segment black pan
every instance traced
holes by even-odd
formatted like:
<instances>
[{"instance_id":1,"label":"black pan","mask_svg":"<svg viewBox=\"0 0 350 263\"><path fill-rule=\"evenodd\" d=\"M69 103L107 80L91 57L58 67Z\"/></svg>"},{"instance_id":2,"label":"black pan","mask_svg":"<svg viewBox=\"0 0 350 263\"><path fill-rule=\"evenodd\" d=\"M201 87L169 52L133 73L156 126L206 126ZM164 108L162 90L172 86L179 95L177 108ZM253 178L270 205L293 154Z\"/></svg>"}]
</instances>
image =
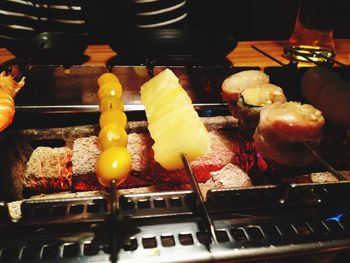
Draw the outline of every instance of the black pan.
<instances>
[{"instance_id":1,"label":"black pan","mask_svg":"<svg viewBox=\"0 0 350 263\"><path fill-rule=\"evenodd\" d=\"M119 55L125 58L131 58L134 60L154 60L158 63L162 64L189 65L202 64L208 62L222 60L236 47L237 43L234 39L224 34L218 32L199 30L162 29L146 29L134 31L127 33L123 36L117 35L111 40L110 45L113 50Z\"/></svg>"},{"instance_id":2,"label":"black pan","mask_svg":"<svg viewBox=\"0 0 350 263\"><path fill-rule=\"evenodd\" d=\"M88 41L87 37L70 34L55 33L49 32L43 32L27 39L7 39L5 46L16 58L21 58L27 61L29 60L34 63L54 64L67 62L68 61L79 61L83 56L83 54L88 45Z\"/></svg>"}]
</instances>

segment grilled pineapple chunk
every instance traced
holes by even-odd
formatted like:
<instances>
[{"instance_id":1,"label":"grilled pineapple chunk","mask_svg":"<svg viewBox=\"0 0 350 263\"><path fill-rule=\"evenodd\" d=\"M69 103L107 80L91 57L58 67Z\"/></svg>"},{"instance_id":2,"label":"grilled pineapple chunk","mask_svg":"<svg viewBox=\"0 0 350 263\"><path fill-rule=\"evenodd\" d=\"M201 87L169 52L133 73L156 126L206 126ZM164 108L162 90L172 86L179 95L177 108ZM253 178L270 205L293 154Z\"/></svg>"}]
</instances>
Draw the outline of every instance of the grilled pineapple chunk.
<instances>
[{"instance_id":1,"label":"grilled pineapple chunk","mask_svg":"<svg viewBox=\"0 0 350 263\"><path fill-rule=\"evenodd\" d=\"M159 74L154 77L150 80L143 84L141 88L141 99L146 108L149 106L155 101L172 90L178 88L179 84L178 79L175 74L171 71L170 70L165 74Z\"/></svg>"},{"instance_id":2,"label":"grilled pineapple chunk","mask_svg":"<svg viewBox=\"0 0 350 263\"><path fill-rule=\"evenodd\" d=\"M171 70L167 69L150 80L141 86L141 100L145 106L147 119L149 124L148 128L152 137L155 142L153 146L155 160L163 167L168 170L175 170L183 167L181 159L181 154L185 153L190 161L195 159L208 153L210 149L209 136L207 131L197 113L193 107L191 99L186 92L181 86L175 74Z\"/></svg>"}]
</instances>

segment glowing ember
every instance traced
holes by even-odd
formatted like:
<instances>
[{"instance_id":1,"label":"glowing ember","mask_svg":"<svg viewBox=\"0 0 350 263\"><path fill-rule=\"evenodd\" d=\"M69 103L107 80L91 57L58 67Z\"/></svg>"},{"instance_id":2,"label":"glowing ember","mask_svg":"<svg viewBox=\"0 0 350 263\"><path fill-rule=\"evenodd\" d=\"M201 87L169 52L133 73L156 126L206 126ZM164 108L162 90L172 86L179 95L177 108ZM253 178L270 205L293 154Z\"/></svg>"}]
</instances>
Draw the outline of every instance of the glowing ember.
<instances>
[{"instance_id":1,"label":"glowing ember","mask_svg":"<svg viewBox=\"0 0 350 263\"><path fill-rule=\"evenodd\" d=\"M60 177L31 177L27 178L24 193L29 195L33 194L44 193L52 193L62 191L70 191L72 186L72 165L70 162L64 170Z\"/></svg>"}]
</instances>

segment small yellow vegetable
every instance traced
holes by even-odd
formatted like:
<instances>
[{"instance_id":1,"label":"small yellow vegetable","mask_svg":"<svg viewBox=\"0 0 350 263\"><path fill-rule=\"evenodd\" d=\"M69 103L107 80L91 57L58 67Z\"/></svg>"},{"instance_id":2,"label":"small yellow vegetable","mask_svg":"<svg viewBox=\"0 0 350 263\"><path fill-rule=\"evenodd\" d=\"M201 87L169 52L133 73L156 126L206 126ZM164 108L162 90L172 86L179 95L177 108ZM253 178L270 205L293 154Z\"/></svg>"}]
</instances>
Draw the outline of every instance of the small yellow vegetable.
<instances>
[{"instance_id":1,"label":"small yellow vegetable","mask_svg":"<svg viewBox=\"0 0 350 263\"><path fill-rule=\"evenodd\" d=\"M103 74L99 77L97 81L99 86L101 86L105 83L112 82L119 82L119 81L118 77L115 74L111 73L105 73Z\"/></svg>"},{"instance_id":2,"label":"small yellow vegetable","mask_svg":"<svg viewBox=\"0 0 350 263\"><path fill-rule=\"evenodd\" d=\"M99 105L100 112L102 113L109 110L118 110L123 111L124 106L123 101L119 98L112 96L106 96L102 98Z\"/></svg>"},{"instance_id":3,"label":"small yellow vegetable","mask_svg":"<svg viewBox=\"0 0 350 263\"><path fill-rule=\"evenodd\" d=\"M101 114L99 120L100 128L102 128L106 126L107 124L111 124L113 123L118 125L124 128L126 127L127 119L127 117L125 113L121 111L117 110L108 110L110 111L106 111Z\"/></svg>"},{"instance_id":4,"label":"small yellow vegetable","mask_svg":"<svg viewBox=\"0 0 350 263\"><path fill-rule=\"evenodd\" d=\"M126 147L127 145L128 137L126 132L124 128L116 124L112 123L108 124L101 129L98 136L99 140L102 150L105 150L113 146L119 146Z\"/></svg>"},{"instance_id":5,"label":"small yellow vegetable","mask_svg":"<svg viewBox=\"0 0 350 263\"><path fill-rule=\"evenodd\" d=\"M102 100L103 97L109 96L113 96L119 98L121 98L122 92L122 87L120 83L118 82L108 82L103 84L102 84L98 90L98 96L99 100Z\"/></svg>"},{"instance_id":6,"label":"small yellow vegetable","mask_svg":"<svg viewBox=\"0 0 350 263\"><path fill-rule=\"evenodd\" d=\"M97 160L96 166L96 170L97 178L101 185L105 187L110 187L112 180L116 180L118 186L120 184L126 179L130 172L132 167L131 155L125 147L114 146L107 149L101 153Z\"/></svg>"}]
</instances>

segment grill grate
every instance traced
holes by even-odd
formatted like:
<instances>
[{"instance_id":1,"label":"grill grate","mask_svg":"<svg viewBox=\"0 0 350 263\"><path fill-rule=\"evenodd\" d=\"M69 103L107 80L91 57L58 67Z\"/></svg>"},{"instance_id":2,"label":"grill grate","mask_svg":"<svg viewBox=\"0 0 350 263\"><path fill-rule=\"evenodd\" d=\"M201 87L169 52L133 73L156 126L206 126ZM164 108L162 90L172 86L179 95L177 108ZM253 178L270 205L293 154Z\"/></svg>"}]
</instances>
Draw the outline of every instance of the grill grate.
<instances>
[{"instance_id":1,"label":"grill grate","mask_svg":"<svg viewBox=\"0 0 350 263\"><path fill-rule=\"evenodd\" d=\"M208 206L210 211L214 213L231 212L255 210L263 210L270 209L287 208L305 206L311 206L338 205L341 199L342 203L349 204L350 200L350 182L342 182L344 183L339 183L307 185L301 185L291 184L289 191L288 198L284 204L279 203L279 199L284 195L286 190L281 187L275 186L258 187L251 189L216 189L208 192Z\"/></svg>"},{"instance_id":2,"label":"grill grate","mask_svg":"<svg viewBox=\"0 0 350 263\"><path fill-rule=\"evenodd\" d=\"M296 245L314 242L314 244L322 242L321 246L327 246L327 242L332 243L341 237L349 243L349 229L344 227L341 223L334 220L311 222L297 222L289 224L276 224L262 225L252 224L236 226L233 221L229 223L225 220L225 227L220 228L217 233L219 244L211 244L209 232L201 231L191 223L163 224L152 226L140 226L141 231L137 235L130 237L125 241L119 254L121 261L131 258L139 258L148 255L155 249L159 250L159 256L167 251L166 249L171 249L178 252L187 247L192 249L192 253L198 253L198 250L206 251L205 247L209 245L213 253L220 248L225 248L228 244L233 257L235 247L242 250L258 247L265 247L267 251L271 245L278 247L283 247L291 244ZM78 259L82 261L93 260L92 257L104 261L108 261L110 252L108 243L103 243L98 244L93 241L93 236L88 240L82 238L74 242L66 242L58 243L58 239L53 243L47 243L43 240L33 242L30 238L26 238L25 243L11 246L1 246L0 251L0 261L26 261L31 260L35 261L63 260ZM223 224L224 221L216 221L217 224ZM150 229L152 229L153 234L150 234ZM21 242L15 238L15 242ZM180 232L184 230L189 232ZM171 232L163 232L167 230Z\"/></svg>"},{"instance_id":3,"label":"grill grate","mask_svg":"<svg viewBox=\"0 0 350 263\"><path fill-rule=\"evenodd\" d=\"M118 220L130 220L130 234L127 234L125 240L118 238L118 231L123 230L124 223L118 221L112 224L106 220L110 208L106 199L100 196L79 198L46 200L28 200L23 202L21 206L23 217L18 223L1 223L0 228L0 261L35 262L63 261L68 262L78 260L84 262L89 261L110 262L111 254L116 251L119 262L135 262L152 258L156 261L166 261L170 260L178 262L194 261L201 262L223 260L255 259L299 253L307 251L324 251L328 249L350 249L350 205L347 197L348 183L308 185L291 185L289 199L283 204L276 202L281 194L281 187L267 186L250 189L222 189L209 192L207 204L216 229L217 243L212 241L203 221L196 208L196 199L194 193L190 191L167 192L147 194L133 194L121 196L119 200L120 207ZM3 217L8 216L6 203L2 203ZM110 249L115 244L120 249ZM119 239L111 242L114 236Z\"/></svg>"},{"instance_id":4,"label":"grill grate","mask_svg":"<svg viewBox=\"0 0 350 263\"><path fill-rule=\"evenodd\" d=\"M180 191L176 192L164 192L155 194L153 193L147 194L131 195L127 195L121 196L119 200L120 206L121 214L135 218L161 217L164 216L180 216L191 215L195 211L196 201L195 194L191 191Z\"/></svg>"},{"instance_id":5,"label":"grill grate","mask_svg":"<svg viewBox=\"0 0 350 263\"><path fill-rule=\"evenodd\" d=\"M40 200L30 200L24 201L21 205L22 218L19 223L26 224L44 224L49 222L54 223L60 223L90 221L99 221L103 220L105 215L107 212L107 201L102 197L91 197L87 198L80 198L49 200L44 201Z\"/></svg>"}]
</instances>

